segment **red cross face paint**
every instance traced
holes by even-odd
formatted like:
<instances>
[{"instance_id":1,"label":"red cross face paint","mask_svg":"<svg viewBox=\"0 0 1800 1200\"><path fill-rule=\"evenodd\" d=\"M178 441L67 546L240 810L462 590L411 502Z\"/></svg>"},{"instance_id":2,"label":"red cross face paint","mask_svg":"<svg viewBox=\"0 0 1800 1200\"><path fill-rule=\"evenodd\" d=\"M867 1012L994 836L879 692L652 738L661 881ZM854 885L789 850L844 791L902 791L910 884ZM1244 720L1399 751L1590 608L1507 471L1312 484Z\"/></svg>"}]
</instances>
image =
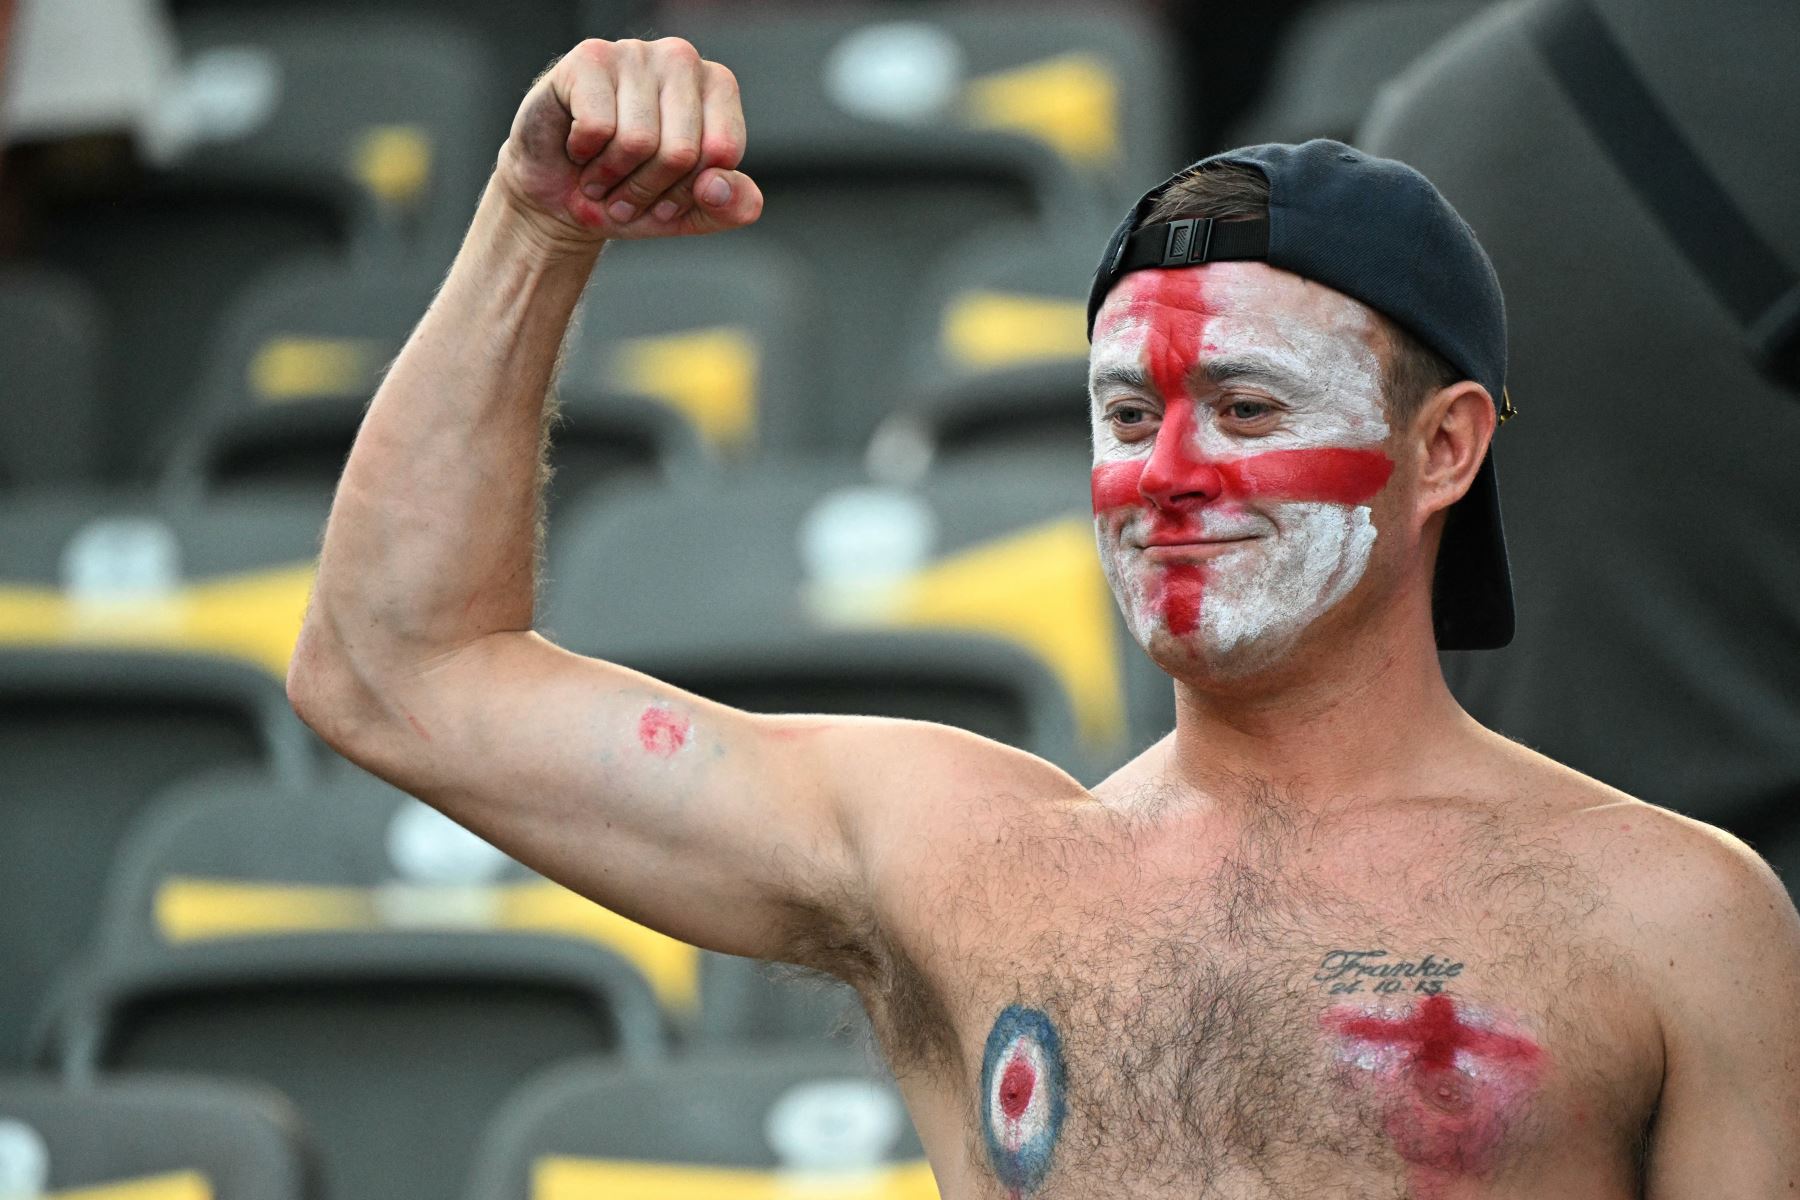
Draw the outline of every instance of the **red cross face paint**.
<instances>
[{"instance_id":1,"label":"red cross face paint","mask_svg":"<svg viewBox=\"0 0 1800 1200\"><path fill-rule=\"evenodd\" d=\"M1336 1041L1343 1082L1376 1101L1383 1116L1383 1129L1403 1160L1437 1177L1484 1173L1495 1165L1510 1132L1524 1116L1544 1063L1539 1046L1519 1030L1507 1028L1493 1016L1460 1007L1450 996L1439 993L1399 1012L1342 1006L1325 1013L1323 1025ZM1420 1195L1437 1194L1429 1184L1414 1190Z\"/></svg>"},{"instance_id":2,"label":"red cross face paint","mask_svg":"<svg viewBox=\"0 0 1800 1200\"><path fill-rule=\"evenodd\" d=\"M1225 263L1205 267L1138 271L1117 285L1098 315L1090 368L1096 429L1092 493L1102 562L1134 633L1145 646L1172 637L1220 673L1244 674L1273 662L1362 579L1376 536L1369 505L1391 475L1374 320L1368 309L1334 291L1257 263Z\"/></svg>"}]
</instances>

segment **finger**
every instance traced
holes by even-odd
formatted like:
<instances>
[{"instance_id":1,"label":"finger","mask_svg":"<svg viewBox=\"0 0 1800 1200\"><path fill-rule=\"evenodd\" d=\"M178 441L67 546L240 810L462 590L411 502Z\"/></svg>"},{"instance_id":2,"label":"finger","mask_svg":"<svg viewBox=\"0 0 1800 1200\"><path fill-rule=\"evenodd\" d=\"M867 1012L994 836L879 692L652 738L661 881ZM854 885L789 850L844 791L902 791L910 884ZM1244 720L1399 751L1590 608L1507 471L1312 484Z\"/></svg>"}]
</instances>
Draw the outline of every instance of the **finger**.
<instances>
[{"instance_id":1,"label":"finger","mask_svg":"<svg viewBox=\"0 0 1800 1200\"><path fill-rule=\"evenodd\" d=\"M630 63L621 67L616 76L615 93L616 129L607 146L581 171L581 186L584 193L597 199L608 196L615 186L655 153L660 141L660 117L657 79L638 63Z\"/></svg>"},{"instance_id":2,"label":"finger","mask_svg":"<svg viewBox=\"0 0 1800 1200\"><path fill-rule=\"evenodd\" d=\"M738 83L735 76L728 68L714 62L704 62L702 81L702 127L700 168L714 167L731 170L740 166L746 147L746 129Z\"/></svg>"},{"instance_id":3,"label":"finger","mask_svg":"<svg viewBox=\"0 0 1800 1200\"><path fill-rule=\"evenodd\" d=\"M652 208L663 194L694 172L700 158L701 119L700 96L701 64L697 53L683 41L664 52L666 68L659 98L660 142L655 154L613 189L605 203L616 220L627 220L639 213ZM621 202L630 206L632 216L625 216L617 207Z\"/></svg>"},{"instance_id":4,"label":"finger","mask_svg":"<svg viewBox=\"0 0 1800 1200\"><path fill-rule=\"evenodd\" d=\"M676 228L670 232L701 234L746 226L757 220L762 212L764 199L760 189L750 177L742 172L709 168L699 173L693 188L696 204L678 219Z\"/></svg>"},{"instance_id":5,"label":"finger","mask_svg":"<svg viewBox=\"0 0 1800 1200\"><path fill-rule=\"evenodd\" d=\"M591 38L574 49L564 60L566 101L572 120L565 146L567 157L577 165L586 164L604 149L613 137L617 126L613 48L607 43Z\"/></svg>"}]
</instances>

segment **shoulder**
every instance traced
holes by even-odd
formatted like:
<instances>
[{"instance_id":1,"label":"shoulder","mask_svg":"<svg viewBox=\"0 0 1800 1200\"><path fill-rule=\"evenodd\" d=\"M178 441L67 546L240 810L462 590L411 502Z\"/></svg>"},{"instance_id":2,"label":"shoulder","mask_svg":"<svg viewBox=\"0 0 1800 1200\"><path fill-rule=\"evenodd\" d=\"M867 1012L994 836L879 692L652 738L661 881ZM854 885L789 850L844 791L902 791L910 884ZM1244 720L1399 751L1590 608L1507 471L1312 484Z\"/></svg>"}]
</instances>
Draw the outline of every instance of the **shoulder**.
<instances>
[{"instance_id":1,"label":"shoulder","mask_svg":"<svg viewBox=\"0 0 1800 1200\"><path fill-rule=\"evenodd\" d=\"M1739 944L1800 947L1800 921L1786 888L1766 861L1745 841L1718 827L1638 799L1532 752L1522 750L1515 762L1517 776L1512 791L1538 811L1535 825L1549 830L1609 900L1608 909L1618 915L1617 936L1652 960L1659 954L1665 967L1675 948L1722 953Z\"/></svg>"}]
</instances>

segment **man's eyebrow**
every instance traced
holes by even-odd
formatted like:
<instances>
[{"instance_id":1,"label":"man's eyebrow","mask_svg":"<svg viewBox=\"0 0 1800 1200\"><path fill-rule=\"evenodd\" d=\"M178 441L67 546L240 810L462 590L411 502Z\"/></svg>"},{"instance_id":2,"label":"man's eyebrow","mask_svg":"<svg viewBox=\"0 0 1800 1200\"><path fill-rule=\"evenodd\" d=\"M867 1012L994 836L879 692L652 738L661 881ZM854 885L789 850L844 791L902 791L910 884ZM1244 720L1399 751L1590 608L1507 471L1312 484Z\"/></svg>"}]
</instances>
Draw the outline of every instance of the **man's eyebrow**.
<instances>
[{"instance_id":1,"label":"man's eyebrow","mask_svg":"<svg viewBox=\"0 0 1800 1200\"><path fill-rule=\"evenodd\" d=\"M1139 363L1111 363L1097 368L1091 373L1089 383L1090 392L1096 392L1106 385L1119 386L1141 391L1152 391L1147 372Z\"/></svg>"},{"instance_id":2,"label":"man's eyebrow","mask_svg":"<svg viewBox=\"0 0 1800 1200\"><path fill-rule=\"evenodd\" d=\"M1258 355L1240 354L1210 357L1200 365L1200 374L1215 387L1234 382L1256 383L1291 395L1300 400L1313 400L1322 394L1316 382Z\"/></svg>"}]
</instances>

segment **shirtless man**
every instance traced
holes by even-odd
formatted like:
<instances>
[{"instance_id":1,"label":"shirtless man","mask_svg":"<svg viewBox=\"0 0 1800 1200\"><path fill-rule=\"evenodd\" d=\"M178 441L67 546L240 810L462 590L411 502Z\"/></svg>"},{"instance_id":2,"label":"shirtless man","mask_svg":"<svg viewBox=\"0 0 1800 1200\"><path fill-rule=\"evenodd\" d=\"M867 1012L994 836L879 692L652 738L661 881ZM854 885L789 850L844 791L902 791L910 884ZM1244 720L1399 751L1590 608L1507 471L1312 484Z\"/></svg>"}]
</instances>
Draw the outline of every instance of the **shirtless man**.
<instances>
[{"instance_id":1,"label":"shirtless man","mask_svg":"<svg viewBox=\"0 0 1800 1200\"><path fill-rule=\"evenodd\" d=\"M733 76L678 39L582 43L527 95L449 278L375 397L339 488L288 690L299 713L344 755L433 804L539 871L631 918L706 948L815 966L856 986L901 1083L945 1197L1308 1196L1709 1200L1796 1195L1800 1182L1800 920L1768 867L1732 837L1610 790L1479 727L1450 698L1436 660L1431 579L1447 509L1476 484L1496 421L1492 379L1440 379L1407 396L1398 325L1342 292L1250 256L1107 275L1093 351L1096 531L1103 560L1134 633L1176 683L1174 732L1092 791L1034 756L929 722L745 714L559 648L532 632L544 399L572 310L606 241L730 230L756 220L763 197L739 166L746 135ZM1243 239L1219 227L1220 256Z\"/></svg>"}]
</instances>

